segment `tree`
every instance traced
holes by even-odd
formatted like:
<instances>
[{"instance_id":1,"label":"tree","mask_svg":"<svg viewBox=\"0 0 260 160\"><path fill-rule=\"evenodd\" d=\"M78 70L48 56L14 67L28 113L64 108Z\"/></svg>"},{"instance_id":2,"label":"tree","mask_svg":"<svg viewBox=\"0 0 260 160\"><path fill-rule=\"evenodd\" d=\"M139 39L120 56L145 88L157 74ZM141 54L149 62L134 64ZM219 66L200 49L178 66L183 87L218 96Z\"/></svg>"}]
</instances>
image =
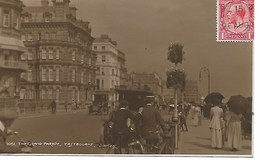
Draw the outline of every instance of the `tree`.
<instances>
[{"instance_id":1,"label":"tree","mask_svg":"<svg viewBox=\"0 0 260 160\"><path fill-rule=\"evenodd\" d=\"M175 64L176 67L178 63L182 63L183 59L183 56L185 52L183 51L184 45L178 42L171 44L168 48L168 60L173 63Z\"/></svg>"},{"instance_id":2,"label":"tree","mask_svg":"<svg viewBox=\"0 0 260 160\"><path fill-rule=\"evenodd\" d=\"M166 81L167 88L181 89L183 91L185 89L186 83L186 73L184 71L173 69L169 69L171 70L168 70L166 74L167 74L167 83Z\"/></svg>"},{"instance_id":3,"label":"tree","mask_svg":"<svg viewBox=\"0 0 260 160\"><path fill-rule=\"evenodd\" d=\"M172 43L168 48L168 60L176 65L175 66L175 67L168 70L166 74L167 74L167 88L172 88L184 90L186 82L186 75L184 71L176 69L178 64L183 62L183 56L185 53L183 50L184 46L182 43L178 42L175 43Z\"/></svg>"},{"instance_id":4,"label":"tree","mask_svg":"<svg viewBox=\"0 0 260 160\"><path fill-rule=\"evenodd\" d=\"M175 106L178 106L177 105L177 90L179 89L182 91L184 91L186 83L186 75L184 71L182 70L178 70L177 67L178 64L183 62L183 56L185 52L183 51L184 45L178 42L174 43L172 43L168 48L168 53L167 57L170 62L175 64L175 67L168 70L166 74L167 76L167 80L166 85L167 83L167 88L173 88L175 92L174 91L175 99ZM173 120L178 122L177 107L175 107L175 112L173 116Z\"/></svg>"}]
</instances>

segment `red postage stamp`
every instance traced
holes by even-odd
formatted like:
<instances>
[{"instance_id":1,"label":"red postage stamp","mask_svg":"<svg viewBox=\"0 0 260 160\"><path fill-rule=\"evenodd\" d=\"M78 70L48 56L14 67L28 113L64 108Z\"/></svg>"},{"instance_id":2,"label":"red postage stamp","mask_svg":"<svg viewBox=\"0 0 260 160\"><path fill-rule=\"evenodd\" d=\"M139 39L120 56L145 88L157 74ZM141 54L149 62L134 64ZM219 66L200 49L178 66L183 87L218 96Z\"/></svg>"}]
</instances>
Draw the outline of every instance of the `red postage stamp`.
<instances>
[{"instance_id":1,"label":"red postage stamp","mask_svg":"<svg viewBox=\"0 0 260 160\"><path fill-rule=\"evenodd\" d=\"M254 0L218 0L217 7L217 41L252 41L254 38Z\"/></svg>"}]
</instances>

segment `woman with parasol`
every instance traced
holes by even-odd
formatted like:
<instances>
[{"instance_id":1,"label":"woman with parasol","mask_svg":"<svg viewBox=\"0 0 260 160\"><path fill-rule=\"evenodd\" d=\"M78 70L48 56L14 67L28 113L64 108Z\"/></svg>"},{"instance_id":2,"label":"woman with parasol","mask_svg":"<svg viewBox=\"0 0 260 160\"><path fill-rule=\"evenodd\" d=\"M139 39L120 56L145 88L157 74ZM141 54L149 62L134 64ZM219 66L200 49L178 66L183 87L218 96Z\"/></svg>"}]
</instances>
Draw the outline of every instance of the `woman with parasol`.
<instances>
[{"instance_id":1,"label":"woman with parasol","mask_svg":"<svg viewBox=\"0 0 260 160\"><path fill-rule=\"evenodd\" d=\"M240 149L242 146L242 136L241 121L243 117L242 113L244 113L248 107L249 105L249 104L246 98L242 97L244 96L236 95L238 96L231 96L231 97L227 103L229 110L226 114L227 135L227 142L228 146L232 151L236 151Z\"/></svg>"},{"instance_id":2,"label":"woman with parasol","mask_svg":"<svg viewBox=\"0 0 260 160\"><path fill-rule=\"evenodd\" d=\"M223 110L220 106L221 103L224 96L217 92L214 92L210 94L205 98L206 102L206 103L210 103L213 107L210 110L210 123L209 127L211 131L211 144L213 148L217 149L221 149L223 145L222 137L223 135L223 125L222 120L224 115Z\"/></svg>"}]
</instances>

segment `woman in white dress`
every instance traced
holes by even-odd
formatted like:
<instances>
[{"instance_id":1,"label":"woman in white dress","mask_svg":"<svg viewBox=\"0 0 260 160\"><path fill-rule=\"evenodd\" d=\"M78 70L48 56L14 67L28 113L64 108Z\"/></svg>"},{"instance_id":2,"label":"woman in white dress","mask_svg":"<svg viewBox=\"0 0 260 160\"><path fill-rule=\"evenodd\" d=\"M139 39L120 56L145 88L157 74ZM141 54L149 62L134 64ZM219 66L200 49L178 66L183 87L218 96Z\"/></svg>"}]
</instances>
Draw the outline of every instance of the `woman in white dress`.
<instances>
[{"instance_id":1,"label":"woman in white dress","mask_svg":"<svg viewBox=\"0 0 260 160\"><path fill-rule=\"evenodd\" d=\"M241 120L242 116L241 114L237 114L231 111L228 111L226 114L227 128L227 132L226 134L227 138L227 142L228 146L231 150L236 151L240 149L241 149L242 145L242 139L241 124Z\"/></svg>"},{"instance_id":2,"label":"woman in white dress","mask_svg":"<svg viewBox=\"0 0 260 160\"><path fill-rule=\"evenodd\" d=\"M222 123L223 113L223 109L216 105L217 106L212 107L210 113L210 123L209 127L211 131L211 139L212 143L211 143L213 148L217 149L221 149L223 145L222 136L223 132L222 131L223 127Z\"/></svg>"},{"instance_id":3,"label":"woman in white dress","mask_svg":"<svg viewBox=\"0 0 260 160\"><path fill-rule=\"evenodd\" d=\"M199 106L196 106L194 110L194 117L193 122L194 126L200 126L201 124L201 110Z\"/></svg>"}]
</instances>

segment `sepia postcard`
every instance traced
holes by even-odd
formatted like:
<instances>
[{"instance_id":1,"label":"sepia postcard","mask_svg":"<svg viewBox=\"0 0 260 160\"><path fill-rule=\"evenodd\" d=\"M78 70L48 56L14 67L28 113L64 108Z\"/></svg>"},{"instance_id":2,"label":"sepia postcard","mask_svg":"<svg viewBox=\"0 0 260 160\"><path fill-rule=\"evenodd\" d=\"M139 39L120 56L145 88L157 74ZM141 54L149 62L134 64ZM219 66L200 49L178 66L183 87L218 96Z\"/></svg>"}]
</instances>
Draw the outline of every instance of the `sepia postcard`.
<instances>
[{"instance_id":1,"label":"sepia postcard","mask_svg":"<svg viewBox=\"0 0 260 160\"><path fill-rule=\"evenodd\" d=\"M254 157L254 131L253 83L253 43L255 35L255 0L85 0L0 0L0 157L8 155L42 155L127 156L192 157L202 156L227 157Z\"/></svg>"}]
</instances>

